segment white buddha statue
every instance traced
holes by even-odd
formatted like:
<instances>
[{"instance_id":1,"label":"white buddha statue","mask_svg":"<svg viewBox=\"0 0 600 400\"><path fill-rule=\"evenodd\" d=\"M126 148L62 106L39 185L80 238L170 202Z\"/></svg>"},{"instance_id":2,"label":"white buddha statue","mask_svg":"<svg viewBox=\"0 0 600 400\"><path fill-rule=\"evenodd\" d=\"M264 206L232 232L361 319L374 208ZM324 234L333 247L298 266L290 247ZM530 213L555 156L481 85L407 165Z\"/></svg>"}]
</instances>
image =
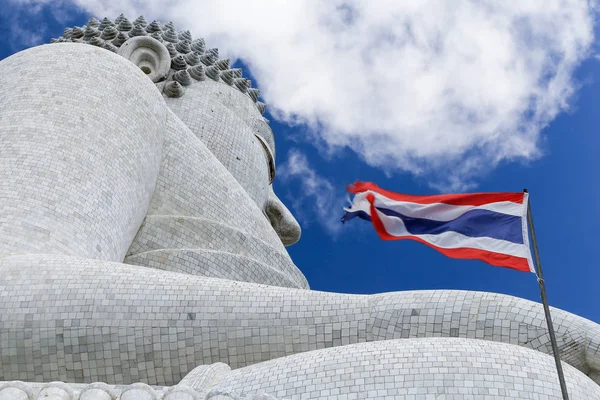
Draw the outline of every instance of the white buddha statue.
<instances>
[{"instance_id":1,"label":"white buddha statue","mask_svg":"<svg viewBox=\"0 0 600 400\"><path fill-rule=\"evenodd\" d=\"M300 226L271 189L275 173L275 143L257 90L213 48L168 24L119 17L115 21L90 19L86 26L67 29L55 43L27 49L0 62L0 315L0 382L0 399L50 397L58 399L161 398L168 399L309 398L560 398L560 391L541 304L501 294L448 290L398 292L367 296L312 291L284 248L300 239ZM552 313L570 395L578 399L600 399L600 325L555 308Z\"/></svg>"}]
</instances>

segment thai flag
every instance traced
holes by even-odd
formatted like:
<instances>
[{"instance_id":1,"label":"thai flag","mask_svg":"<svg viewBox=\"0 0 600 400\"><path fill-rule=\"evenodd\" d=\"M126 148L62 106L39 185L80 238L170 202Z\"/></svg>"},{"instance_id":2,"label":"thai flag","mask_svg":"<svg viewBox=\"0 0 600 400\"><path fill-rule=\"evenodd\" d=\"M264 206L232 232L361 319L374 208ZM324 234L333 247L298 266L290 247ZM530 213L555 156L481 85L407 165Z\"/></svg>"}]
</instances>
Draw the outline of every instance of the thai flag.
<instances>
[{"instance_id":1,"label":"thai flag","mask_svg":"<svg viewBox=\"0 0 600 400\"><path fill-rule=\"evenodd\" d=\"M528 193L490 193L450 194L426 196L405 195L384 190L370 182L358 182L348 187L348 191L355 195L352 203L342 218L342 223L356 217L371 221L377 233L383 240L396 240L409 239L423 243L452 258L477 259L493 265L524 271L535 272L531 256L528 237L527 215L528 207Z\"/></svg>"}]
</instances>

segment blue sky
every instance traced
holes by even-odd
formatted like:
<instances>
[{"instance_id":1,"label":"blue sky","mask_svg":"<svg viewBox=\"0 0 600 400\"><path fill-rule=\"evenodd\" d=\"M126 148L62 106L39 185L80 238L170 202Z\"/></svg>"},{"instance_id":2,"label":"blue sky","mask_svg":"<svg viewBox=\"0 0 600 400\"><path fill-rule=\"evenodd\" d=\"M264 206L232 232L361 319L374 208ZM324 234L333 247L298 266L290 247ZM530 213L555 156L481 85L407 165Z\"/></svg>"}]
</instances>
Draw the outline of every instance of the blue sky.
<instances>
[{"instance_id":1,"label":"blue sky","mask_svg":"<svg viewBox=\"0 0 600 400\"><path fill-rule=\"evenodd\" d=\"M578 69L577 74L583 85L575 99L572 112L561 115L544 130L544 157L528 164L514 163L502 165L479 182L478 191L519 191L528 187L550 304L600 322L600 301L597 288L600 281L600 270L598 264L600 212L596 206L600 201L600 188L595 178L600 170L600 139L597 133L600 117L597 108L600 92L600 65L596 59L589 59ZM313 289L354 293L371 293L423 289L458 289L488 291L508 294L539 301L539 289L534 275L491 266L479 261L449 259L423 245L409 241L387 242L379 240L368 223L358 220L349 221L334 237L320 225L317 216L308 216L303 222L303 236L300 242L289 249L291 256L304 272ZM357 179L376 182L381 188L415 194L436 193L425 182L406 174L387 176L381 170L367 166L349 150L329 160L321 157L318 152L308 146L303 149L316 170L336 184L338 190ZM297 187L286 182L277 182L276 190L289 205L295 196L303 196ZM285 154L299 145L278 135L278 152ZM273 124L274 132L287 132L284 126ZM338 210L332 209L332 214L341 215Z\"/></svg>"},{"instance_id":2,"label":"blue sky","mask_svg":"<svg viewBox=\"0 0 600 400\"><path fill-rule=\"evenodd\" d=\"M375 293L393 291L445 288L499 292L539 301L539 290L534 275L486 265L481 262L449 259L423 245L411 241L381 242L369 224L358 219L344 225L338 222L345 200L345 186L355 180L372 181L385 189L412 194L437 193L441 190L514 191L529 190L550 304L599 322L600 313L598 252L600 248L600 190L596 176L600 168L600 140L597 131L600 121L597 105L600 99L600 62L596 58L598 27L593 25L593 38L585 38L585 31L564 48L555 49L552 35L536 44L527 39L520 43L533 53L546 51L554 64L538 64L516 52L511 54L501 27L496 31L480 28L496 46L495 52L535 70L538 66L542 72L532 78L523 71L503 68L497 75L476 77L450 73L452 85L435 75L418 75L422 65L400 64L381 70L369 55L367 62L351 74L382 75L391 68L395 72L383 81L401 88L388 93L380 81L367 79L370 90L348 79L336 80L350 64L336 65L330 80L319 80L330 72L315 66L322 61L313 59L324 49L283 43L293 51L280 60L272 52L279 48L256 32L256 40L269 52L269 65L260 63L266 57L241 38L249 35L244 29L223 31L208 23L197 27L179 14L170 15L180 29L193 29L216 43L230 46L232 56L263 90L263 99L271 106L267 114L276 137L278 173L274 189L298 218L303 228L302 241L287 249L315 290L351 293ZM110 10L81 0L78 8L65 1L50 9L43 1L2 0L0 10L1 58L60 35L65 26L84 25L90 15L102 17L98 10ZM334 49L344 48L362 14L342 7L341 21L327 20L327 38L334 38ZM400 48L403 36L395 32L392 40L386 32L375 34L383 54L394 54L395 45ZM330 96L329 90L338 90L345 96L361 93L363 102L349 100L343 109L330 104L347 100L343 97ZM418 92L404 81L392 79L414 67ZM406 22L414 42L418 42L421 17L416 16ZM456 61L463 68L462 59L447 58L422 68L437 71ZM480 60L486 74L507 60L493 57ZM318 96L297 86L295 82L318 82ZM283 78L268 68L280 64L288 66L293 73ZM158 7L148 6L147 20L164 18ZM524 30L523 37L535 36L539 21ZM547 84L554 76L562 87L562 92ZM439 98L437 84L453 96ZM358 53L337 53L338 61ZM415 60L422 56L415 45L411 52ZM462 48L477 48L477 43L466 41ZM556 36L567 37L555 23ZM457 78L474 84L455 85ZM136 2L122 7L137 10ZM313 75L302 75L309 65ZM372 42L365 42L365 49L373 49ZM466 10L464 14L467 19L474 10ZM357 25L359 32L371 31ZM505 84L494 86L505 78ZM565 25L565 32L574 30Z\"/></svg>"}]
</instances>

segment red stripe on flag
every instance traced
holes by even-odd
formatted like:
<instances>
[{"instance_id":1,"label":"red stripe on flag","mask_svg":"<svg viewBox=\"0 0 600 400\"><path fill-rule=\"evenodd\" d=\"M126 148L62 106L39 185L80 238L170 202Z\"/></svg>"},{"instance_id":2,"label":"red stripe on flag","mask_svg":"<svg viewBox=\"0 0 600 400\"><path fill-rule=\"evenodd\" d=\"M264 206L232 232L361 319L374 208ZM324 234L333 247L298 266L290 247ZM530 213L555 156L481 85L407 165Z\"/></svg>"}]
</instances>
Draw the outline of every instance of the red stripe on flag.
<instances>
[{"instance_id":1,"label":"red stripe on flag","mask_svg":"<svg viewBox=\"0 0 600 400\"><path fill-rule=\"evenodd\" d=\"M367 191L373 191L392 200L411 202L422 204L442 203L452 205L463 206L467 205L474 206L478 206L491 203L506 201L522 204L524 197L524 192L500 192L480 193L458 194L431 195L427 196L411 195L402 194L385 190L380 188L375 184L371 182L357 182L347 187L350 193L355 194Z\"/></svg>"},{"instance_id":2,"label":"red stripe on flag","mask_svg":"<svg viewBox=\"0 0 600 400\"><path fill-rule=\"evenodd\" d=\"M530 272L529 264L527 259L494 252L477 249L467 248L462 248L448 249L438 247L420 238L412 236L403 236L399 237L391 235L386 231L383 223L379 217L374 205L375 197L370 193L366 197L370 203L371 219L375 230L382 240L413 240L424 244L451 258L462 259L477 259L494 266L509 268L525 272Z\"/></svg>"}]
</instances>

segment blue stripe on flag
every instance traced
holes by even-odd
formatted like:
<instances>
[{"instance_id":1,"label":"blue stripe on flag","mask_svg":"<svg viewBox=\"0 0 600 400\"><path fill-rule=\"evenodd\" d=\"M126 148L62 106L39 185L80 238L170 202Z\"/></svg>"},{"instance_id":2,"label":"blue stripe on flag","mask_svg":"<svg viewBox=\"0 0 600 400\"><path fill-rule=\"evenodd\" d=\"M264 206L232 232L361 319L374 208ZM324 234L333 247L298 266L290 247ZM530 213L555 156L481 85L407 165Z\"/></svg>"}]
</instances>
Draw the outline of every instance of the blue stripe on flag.
<instances>
[{"instance_id":1,"label":"blue stripe on flag","mask_svg":"<svg viewBox=\"0 0 600 400\"><path fill-rule=\"evenodd\" d=\"M342 224L343 223L356 217L358 217L364 220L371 221L371 217L365 211L359 210L360 211L350 212L345 212L341 219Z\"/></svg>"},{"instance_id":2,"label":"blue stripe on flag","mask_svg":"<svg viewBox=\"0 0 600 400\"><path fill-rule=\"evenodd\" d=\"M505 240L514 243L523 244L522 224L521 217L509 215L487 210L477 209L471 210L450 221L437 221L428 219L408 217L389 209L377 207L379 211L387 215L400 218L403 222L408 232L413 235L434 234L438 234L449 231L456 232L469 237L488 237L496 239Z\"/></svg>"}]
</instances>

